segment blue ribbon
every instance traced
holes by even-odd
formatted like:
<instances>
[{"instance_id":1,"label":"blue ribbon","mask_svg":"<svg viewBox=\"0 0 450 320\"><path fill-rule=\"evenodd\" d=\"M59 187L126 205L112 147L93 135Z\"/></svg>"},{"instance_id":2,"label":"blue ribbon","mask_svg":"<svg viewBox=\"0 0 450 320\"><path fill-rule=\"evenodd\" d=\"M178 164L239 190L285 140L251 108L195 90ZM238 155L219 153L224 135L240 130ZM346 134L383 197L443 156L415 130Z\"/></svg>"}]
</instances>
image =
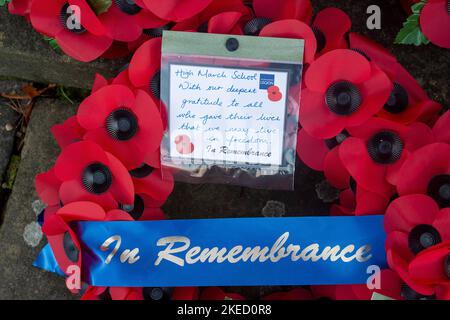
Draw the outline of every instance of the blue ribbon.
<instances>
[{"instance_id":1,"label":"blue ribbon","mask_svg":"<svg viewBox=\"0 0 450 320\"><path fill-rule=\"evenodd\" d=\"M364 216L362 217L319 217L212 219L117 222L79 222L74 226L83 251L83 280L91 285L100 286L137 286L142 287L211 286L291 285L350 284L366 283L369 276L368 267L374 264L381 269L387 266L384 249L385 235L383 228L383 216ZM126 260L127 255L134 249L140 250L134 257L139 259L131 264L133 259ZM265 254L255 255L256 261L250 261L254 252ZM109 237L111 243L104 243ZM117 252L111 254L117 245ZM120 235L120 246L117 244ZM213 250L208 253L205 249Z\"/></svg>"}]
</instances>

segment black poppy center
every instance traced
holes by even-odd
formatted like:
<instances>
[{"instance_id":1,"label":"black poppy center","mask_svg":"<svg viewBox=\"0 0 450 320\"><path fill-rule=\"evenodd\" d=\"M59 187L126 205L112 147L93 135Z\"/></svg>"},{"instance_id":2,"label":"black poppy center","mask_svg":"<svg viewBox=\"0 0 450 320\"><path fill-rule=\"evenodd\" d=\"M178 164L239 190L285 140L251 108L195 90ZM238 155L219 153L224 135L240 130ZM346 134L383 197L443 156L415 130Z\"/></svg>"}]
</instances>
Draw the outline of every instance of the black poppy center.
<instances>
[{"instance_id":1,"label":"black poppy center","mask_svg":"<svg viewBox=\"0 0 450 320\"><path fill-rule=\"evenodd\" d=\"M106 192L110 187L112 183L112 176L111 172L108 167L100 163L93 163L86 167L83 172L82 177L82 183L85 189L89 192L93 194L100 194Z\"/></svg>"},{"instance_id":2,"label":"black poppy center","mask_svg":"<svg viewBox=\"0 0 450 320\"><path fill-rule=\"evenodd\" d=\"M384 108L387 112L395 114L401 113L402 112L408 107L409 101L408 95L406 90L400 84L396 83L394 83L393 90L392 90L387 102L385 103Z\"/></svg>"},{"instance_id":3,"label":"black poppy center","mask_svg":"<svg viewBox=\"0 0 450 320\"><path fill-rule=\"evenodd\" d=\"M361 105L362 99L359 89L353 84L347 81L340 81L331 85L328 89L326 93L326 103L330 111L336 114L341 115L349 115L355 112L359 107Z\"/></svg>"},{"instance_id":4,"label":"black poppy center","mask_svg":"<svg viewBox=\"0 0 450 320\"><path fill-rule=\"evenodd\" d=\"M450 0L447 0L447 13L450 14Z\"/></svg>"},{"instance_id":5,"label":"black poppy center","mask_svg":"<svg viewBox=\"0 0 450 320\"><path fill-rule=\"evenodd\" d=\"M268 24L272 22L271 19L266 18L262 17L255 17L246 23L244 27L244 34L247 35L254 36L258 36L261 30Z\"/></svg>"},{"instance_id":6,"label":"black poppy center","mask_svg":"<svg viewBox=\"0 0 450 320\"><path fill-rule=\"evenodd\" d=\"M343 131L334 137L329 139L326 139L325 142L326 146L331 150L332 149L338 145L340 145L345 139L349 137L349 133L345 130L343 130Z\"/></svg>"},{"instance_id":7,"label":"black poppy center","mask_svg":"<svg viewBox=\"0 0 450 320\"><path fill-rule=\"evenodd\" d=\"M143 33L153 38L155 38L162 37L163 31L166 30L170 30L173 26L175 24L171 23L169 23L167 24L162 26L158 28L151 28L143 29Z\"/></svg>"},{"instance_id":8,"label":"black poppy center","mask_svg":"<svg viewBox=\"0 0 450 320\"><path fill-rule=\"evenodd\" d=\"M387 131L383 131L376 134L370 138L367 144L367 149L369 154L374 161L381 164L388 164L393 163L399 160L401 156L403 149L403 143L399 136L392 132Z\"/></svg>"},{"instance_id":9,"label":"black poppy center","mask_svg":"<svg viewBox=\"0 0 450 320\"><path fill-rule=\"evenodd\" d=\"M130 171L129 172L132 177L137 178L144 178L148 176L152 173L154 169L150 166L144 163L140 166Z\"/></svg>"},{"instance_id":10,"label":"black poppy center","mask_svg":"<svg viewBox=\"0 0 450 320\"><path fill-rule=\"evenodd\" d=\"M86 30L77 19L79 19L69 7L70 7L69 3L65 3L67 4L64 4L60 11L60 22L64 28L70 32L77 34L80 34L85 32Z\"/></svg>"},{"instance_id":11,"label":"black poppy center","mask_svg":"<svg viewBox=\"0 0 450 320\"><path fill-rule=\"evenodd\" d=\"M416 254L424 250L441 242L441 237L438 231L430 225L421 224L416 226L410 231L408 239L408 244L411 251Z\"/></svg>"},{"instance_id":12,"label":"black poppy center","mask_svg":"<svg viewBox=\"0 0 450 320\"><path fill-rule=\"evenodd\" d=\"M129 110L121 108L114 111L107 117L106 122L106 128L110 136L114 139L124 141L129 140L134 137L137 132L138 128L138 122L136 116Z\"/></svg>"},{"instance_id":13,"label":"black poppy center","mask_svg":"<svg viewBox=\"0 0 450 320\"><path fill-rule=\"evenodd\" d=\"M444 270L447 277L448 278L450 279L450 255L449 253L445 259L444 264Z\"/></svg>"},{"instance_id":14,"label":"black poppy center","mask_svg":"<svg viewBox=\"0 0 450 320\"><path fill-rule=\"evenodd\" d=\"M133 204L125 205L120 204L119 208L124 211L125 211L131 215L133 219L137 220L141 217L144 211L145 207L143 199L139 195L135 195L134 202Z\"/></svg>"},{"instance_id":15,"label":"black poppy center","mask_svg":"<svg viewBox=\"0 0 450 320\"><path fill-rule=\"evenodd\" d=\"M143 287L142 292L144 300L150 300L157 301L166 300L170 299L170 291L168 288L156 287Z\"/></svg>"},{"instance_id":16,"label":"black poppy center","mask_svg":"<svg viewBox=\"0 0 450 320\"><path fill-rule=\"evenodd\" d=\"M115 0L115 3L120 10L125 13L130 15L134 15L138 13L143 9L138 6L137 6L134 0Z\"/></svg>"},{"instance_id":17,"label":"black poppy center","mask_svg":"<svg viewBox=\"0 0 450 320\"><path fill-rule=\"evenodd\" d=\"M427 190L427 194L434 199L440 208L450 207L450 174L442 174L433 177L429 182Z\"/></svg>"},{"instance_id":18,"label":"black poppy center","mask_svg":"<svg viewBox=\"0 0 450 320\"><path fill-rule=\"evenodd\" d=\"M324 48L326 44L326 38L324 34L318 27L314 26L313 25L312 30L315 36L317 45L317 52L321 52Z\"/></svg>"},{"instance_id":19,"label":"black poppy center","mask_svg":"<svg viewBox=\"0 0 450 320\"><path fill-rule=\"evenodd\" d=\"M427 296L420 294L409 287L408 285L404 284L403 284L401 288L401 296L407 300L435 300L435 296L433 295Z\"/></svg>"},{"instance_id":20,"label":"black poppy center","mask_svg":"<svg viewBox=\"0 0 450 320\"><path fill-rule=\"evenodd\" d=\"M160 78L161 76L160 71L157 71L154 75L150 80L149 88L152 94L158 99L160 99L160 83L161 85Z\"/></svg>"},{"instance_id":21,"label":"black poppy center","mask_svg":"<svg viewBox=\"0 0 450 320\"><path fill-rule=\"evenodd\" d=\"M70 233L66 231L64 234L63 239L63 244L64 250L66 255L69 260L75 263L78 261L79 253L79 251L72 239Z\"/></svg>"}]
</instances>

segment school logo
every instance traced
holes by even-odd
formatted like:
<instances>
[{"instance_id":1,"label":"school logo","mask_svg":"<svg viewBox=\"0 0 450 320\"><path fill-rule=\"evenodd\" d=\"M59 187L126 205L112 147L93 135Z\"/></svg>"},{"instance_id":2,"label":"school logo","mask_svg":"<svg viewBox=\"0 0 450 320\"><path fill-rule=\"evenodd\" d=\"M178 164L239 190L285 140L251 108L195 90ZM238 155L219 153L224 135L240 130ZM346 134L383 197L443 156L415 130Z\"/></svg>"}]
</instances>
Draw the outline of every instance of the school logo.
<instances>
[{"instance_id":1,"label":"school logo","mask_svg":"<svg viewBox=\"0 0 450 320\"><path fill-rule=\"evenodd\" d=\"M263 90L267 90L269 87L273 86L275 82L274 79L275 76L272 74L260 74L260 82L259 89Z\"/></svg>"}]
</instances>

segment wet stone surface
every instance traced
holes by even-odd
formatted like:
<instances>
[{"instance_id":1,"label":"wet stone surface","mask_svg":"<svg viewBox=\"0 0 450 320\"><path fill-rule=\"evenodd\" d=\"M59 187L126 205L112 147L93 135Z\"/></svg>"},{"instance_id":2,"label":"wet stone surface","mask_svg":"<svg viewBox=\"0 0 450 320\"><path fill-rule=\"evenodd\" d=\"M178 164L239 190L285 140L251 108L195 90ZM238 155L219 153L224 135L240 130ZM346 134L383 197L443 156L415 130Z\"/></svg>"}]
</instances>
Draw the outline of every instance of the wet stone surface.
<instances>
[{"instance_id":1,"label":"wet stone surface","mask_svg":"<svg viewBox=\"0 0 450 320\"><path fill-rule=\"evenodd\" d=\"M98 72L105 76L110 77L115 75L117 70L123 65L123 61L101 60L89 63L78 62L63 54L58 53L50 47L49 43L43 39L43 36L37 33L26 20L22 17L9 14L5 5L0 8L0 55L1 59L0 68L0 76L5 76L25 79L45 83L57 83L64 86L80 88L90 88L93 82L95 73Z\"/></svg>"},{"instance_id":2,"label":"wet stone surface","mask_svg":"<svg viewBox=\"0 0 450 320\"><path fill-rule=\"evenodd\" d=\"M34 188L34 175L49 169L56 159L59 149L50 132L50 127L54 124L59 123L75 113L75 105L70 107L58 100L46 99L41 99L36 104L33 111L24 144L21 163L12 192L8 200L3 217L3 222L0 228L0 250L1 254L0 265L0 299L65 299L72 298L65 286L64 280L58 276L35 268L32 264L41 248L46 242L42 236L40 228L36 223L36 212L39 208L39 204L35 202L38 198Z\"/></svg>"}]
</instances>

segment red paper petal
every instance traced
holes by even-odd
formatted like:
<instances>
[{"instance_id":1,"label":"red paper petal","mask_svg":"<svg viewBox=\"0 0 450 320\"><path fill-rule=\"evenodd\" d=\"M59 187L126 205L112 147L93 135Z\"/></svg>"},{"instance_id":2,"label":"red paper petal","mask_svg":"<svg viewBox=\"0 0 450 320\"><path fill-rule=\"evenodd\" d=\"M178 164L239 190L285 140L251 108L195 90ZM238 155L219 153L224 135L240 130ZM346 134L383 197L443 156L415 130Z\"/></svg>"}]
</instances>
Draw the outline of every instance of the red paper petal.
<instances>
[{"instance_id":1,"label":"red paper petal","mask_svg":"<svg viewBox=\"0 0 450 320\"><path fill-rule=\"evenodd\" d=\"M342 162L339 155L339 146L338 146L329 151L325 158L324 165L324 174L328 182L333 186L339 189L345 189L349 187L350 174L349 173Z\"/></svg>"},{"instance_id":2,"label":"red paper petal","mask_svg":"<svg viewBox=\"0 0 450 320\"><path fill-rule=\"evenodd\" d=\"M260 32L259 36L264 37L279 37L284 38L305 39L305 44L304 59L305 63L311 63L314 59L315 54L317 45L315 36L311 28L304 22L292 19L282 20L271 23L265 26Z\"/></svg>"},{"instance_id":3,"label":"red paper petal","mask_svg":"<svg viewBox=\"0 0 450 320\"><path fill-rule=\"evenodd\" d=\"M329 86L335 82L343 80L358 84L362 83L370 78L372 70L371 65L367 60L355 51L344 49L337 49L323 55L312 63L305 74L305 83L307 88L313 91L325 93Z\"/></svg>"},{"instance_id":4,"label":"red paper petal","mask_svg":"<svg viewBox=\"0 0 450 320\"><path fill-rule=\"evenodd\" d=\"M223 34L236 34L233 32L238 25L239 19L244 15L240 12L223 12L211 18L208 23L208 33ZM241 30L237 34L242 34L242 30Z\"/></svg>"},{"instance_id":5,"label":"red paper petal","mask_svg":"<svg viewBox=\"0 0 450 320\"><path fill-rule=\"evenodd\" d=\"M85 131L79 124L76 116L72 116L66 120L63 124L55 125L50 129L55 139L60 147L63 148L75 142L81 141L85 132Z\"/></svg>"},{"instance_id":6,"label":"red paper petal","mask_svg":"<svg viewBox=\"0 0 450 320\"><path fill-rule=\"evenodd\" d=\"M389 184L386 179L386 168L389 166L375 163L370 156L367 151L366 145L363 140L353 137L349 137L342 142L339 149L340 158L351 175L356 181L360 185L367 190L374 192L383 193L389 192L393 186Z\"/></svg>"},{"instance_id":7,"label":"red paper petal","mask_svg":"<svg viewBox=\"0 0 450 320\"><path fill-rule=\"evenodd\" d=\"M81 201L85 201L94 202L98 204L106 210L118 208L117 202L109 192L102 194L98 195L92 194L86 191L81 184L81 183L78 179L64 182L61 186L59 192L59 196L63 204L68 204L72 202Z\"/></svg>"},{"instance_id":8,"label":"red paper petal","mask_svg":"<svg viewBox=\"0 0 450 320\"><path fill-rule=\"evenodd\" d=\"M332 50L337 49L343 48L342 45L346 42L341 40L344 40L344 35L350 30L351 26L351 21L347 14L341 10L337 8L332 7L328 7L318 12L313 22L313 26L318 28L325 36L325 45L321 52L321 53L325 53Z\"/></svg>"},{"instance_id":9,"label":"red paper petal","mask_svg":"<svg viewBox=\"0 0 450 320\"><path fill-rule=\"evenodd\" d=\"M64 28L60 21L60 15L62 7L66 4L66 0L43 0L39 1L33 1L31 5L30 16L30 20L33 26L37 31L46 35L50 37L54 37Z\"/></svg>"},{"instance_id":10,"label":"red paper petal","mask_svg":"<svg viewBox=\"0 0 450 320\"><path fill-rule=\"evenodd\" d=\"M196 287L175 287L172 292L172 300L197 300L199 295L199 289Z\"/></svg>"},{"instance_id":11,"label":"red paper petal","mask_svg":"<svg viewBox=\"0 0 450 320\"><path fill-rule=\"evenodd\" d=\"M113 182L111 186L109 191L113 195L115 200L122 204L130 204L134 202L134 188L132 180L130 175L128 171L118 159L112 155L106 152L109 162L109 167L113 176Z\"/></svg>"},{"instance_id":12,"label":"red paper petal","mask_svg":"<svg viewBox=\"0 0 450 320\"><path fill-rule=\"evenodd\" d=\"M193 0L189 1L179 0L167 0L163 1L143 0L144 3L149 10L162 19L173 21L181 21L189 18L197 14L206 8L213 0Z\"/></svg>"},{"instance_id":13,"label":"red paper petal","mask_svg":"<svg viewBox=\"0 0 450 320\"><path fill-rule=\"evenodd\" d=\"M390 199L390 195L380 194L368 191L361 187L357 185L356 198L356 202L355 215L368 215L383 214L388 206Z\"/></svg>"},{"instance_id":14,"label":"red paper petal","mask_svg":"<svg viewBox=\"0 0 450 320\"><path fill-rule=\"evenodd\" d=\"M144 43L135 53L132 58L130 62L129 69L129 77L131 82L137 87L143 87L148 89L152 78L155 74L160 68L161 60L161 45L162 41L161 38L155 38Z\"/></svg>"},{"instance_id":15,"label":"red paper petal","mask_svg":"<svg viewBox=\"0 0 450 320\"><path fill-rule=\"evenodd\" d=\"M40 197L47 205L51 206L55 205L59 205L59 193L58 195L60 184L61 186L61 181L57 178L54 172L54 167L47 172L43 173L37 175L35 179L36 190Z\"/></svg>"},{"instance_id":16,"label":"red paper petal","mask_svg":"<svg viewBox=\"0 0 450 320\"><path fill-rule=\"evenodd\" d=\"M412 195L408 195L395 199L389 206L386 211L384 223L385 229L387 233L394 231L401 231L405 233L410 233L411 229L418 225L423 224L431 225L439 212L439 208L432 198L425 195L417 194Z\"/></svg>"},{"instance_id":17,"label":"red paper petal","mask_svg":"<svg viewBox=\"0 0 450 320\"><path fill-rule=\"evenodd\" d=\"M309 0L284 0L280 2L269 0L253 0L253 7L255 12L258 17L263 17L268 18L274 21L286 19L295 19L300 20L306 23L310 22L312 15L312 8L311 4Z\"/></svg>"},{"instance_id":18,"label":"red paper petal","mask_svg":"<svg viewBox=\"0 0 450 320\"><path fill-rule=\"evenodd\" d=\"M432 129L434 137L435 137L435 141L440 142L444 142L448 144L450 144L450 111L448 111L443 114L435 124Z\"/></svg>"},{"instance_id":19,"label":"red paper petal","mask_svg":"<svg viewBox=\"0 0 450 320\"><path fill-rule=\"evenodd\" d=\"M410 156L399 172L399 178L397 184L397 190L400 195L419 193L425 194L429 183L432 177L439 174L450 173L450 146L443 143L433 143L417 150Z\"/></svg>"},{"instance_id":20,"label":"red paper petal","mask_svg":"<svg viewBox=\"0 0 450 320\"><path fill-rule=\"evenodd\" d=\"M94 60L101 56L112 44L112 39L107 36L97 36L87 32L81 34L77 34L64 29L56 34L55 38L58 44L63 51L68 55L80 61L85 62L89 62Z\"/></svg>"},{"instance_id":21,"label":"red paper petal","mask_svg":"<svg viewBox=\"0 0 450 320\"><path fill-rule=\"evenodd\" d=\"M300 159L309 167L315 170L319 171L323 171L324 161L325 157L329 150L325 143L323 139L317 139L311 136L303 129L298 131L297 148L297 153Z\"/></svg>"},{"instance_id":22,"label":"red paper petal","mask_svg":"<svg viewBox=\"0 0 450 320\"><path fill-rule=\"evenodd\" d=\"M392 83L385 73L377 66L373 63L371 63L372 71L370 78L359 85L362 97L362 103L359 107L358 110L349 116L347 120L347 125L350 126L360 125L372 116L381 110L388 99L392 89Z\"/></svg>"},{"instance_id":23,"label":"red paper petal","mask_svg":"<svg viewBox=\"0 0 450 320\"><path fill-rule=\"evenodd\" d=\"M95 76L93 85L91 89L91 94L92 94L97 91L101 88L107 85L108 85L108 80L98 73L96 73Z\"/></svg>"},{"instance_id":24,"label":"red paper petal","mask_svg":"<svg viewBox=\"0 0 450 320\"><path fill-rule=\"evenodd\" d=\"M138 24L136 19L134 15L130 15L125 13L120 10L114 2L106 12L101 14L99 18L101 22L107 30L111 38L118 41L129 42L138 39L142 32L142 27Z\"/></svg>"},{"instance_id":25,"label":"red paper petal","mask_svg":"<svg viewBox=\"0 0 450 320\"><path fill-rule=\"evenodd\" d=\"M441 282L450 284L450 280L445 273L445 260L450 253L450 241L439 244L420 252L416 256L411 262L408 270L412 278L416 281L427 284L433 285Z\"/></svg>"},{"instance_id":26,"label":"red paper petal","mask_svg":"<svg viewBox=\"0 0 450 320\"><path fill-rule=\"evenodd\" d=\"M300 110L300 123L305 131L314 138L321 139L326 139L334 137L342 131L345 125L345 119L336 115L331 112L326 105L324 94L305 89L302 92L302 104Z\"/></svg>"},{"instance_id":27,"label":"red paper petal","mask_svg":"<svg viewBox=\"0 0 450 320\"><path fill-rule=\"evenodd\" d=\"M278 292L270 294L262 298L261 300L267 300L265 301L276 300L312 300L313 298L311 292L305 289L301 288L296 288L286 292Z\"/></svg>"},{"instance_id":28,"label":"red paper petal","mask_svg":"<svg viewBox=\"0 0 450 320\"><path fill-rule=\"evenodd\" d=\"M95 203L91 202L83 201L73 202L66 205L61 208L57 211L57 215L59 215L65 222L89 220L98 221L104 220L105 216L105 212L103 208L99 205Z\"/></svg>"},{"instance_id":29,"label":"red paper petal","mask_svg":"<svg viewBox=\"0 0 450 320\"><path fill-rule=\"evenodd\" d=\"M106 165L109 163L105 153L101 148L101 147L94 143L89 141L84 141L80 142L77 142L70 145L63 149L61 153L58 157L55 164L55 176L62 181L76 179L80 179L82 172L86 166L94 162L98 162Z\"/></svg>"},{"instance_id":30,"label":"red paper petal","mask_svg":"<svg viewBox=\"0 0 450 320\"><path fill-rule=\"evenodd\" d=\"M447 1L440 0L442 1L429 1L423 8L420 14L420 24L421 30L430 41L434 44L438 46L450 49L450 14L448 14Z\"/></svg>"},{"instance_id":31,"label":"red paper petal","mask_svg":"<svg viewBox=\"0 0 450 320\"><path fill-rule=\"evenodd\" d=\"M78 120L81 126L88 130L97 128L104 127L105 121L109 114L116 109L123 107L128 108L133 108L135 101L135 97L132 91L128 87L121 85L110 85L102 88L89 96L80 104L77 115Z\"/></svg>"}]
</instances>

